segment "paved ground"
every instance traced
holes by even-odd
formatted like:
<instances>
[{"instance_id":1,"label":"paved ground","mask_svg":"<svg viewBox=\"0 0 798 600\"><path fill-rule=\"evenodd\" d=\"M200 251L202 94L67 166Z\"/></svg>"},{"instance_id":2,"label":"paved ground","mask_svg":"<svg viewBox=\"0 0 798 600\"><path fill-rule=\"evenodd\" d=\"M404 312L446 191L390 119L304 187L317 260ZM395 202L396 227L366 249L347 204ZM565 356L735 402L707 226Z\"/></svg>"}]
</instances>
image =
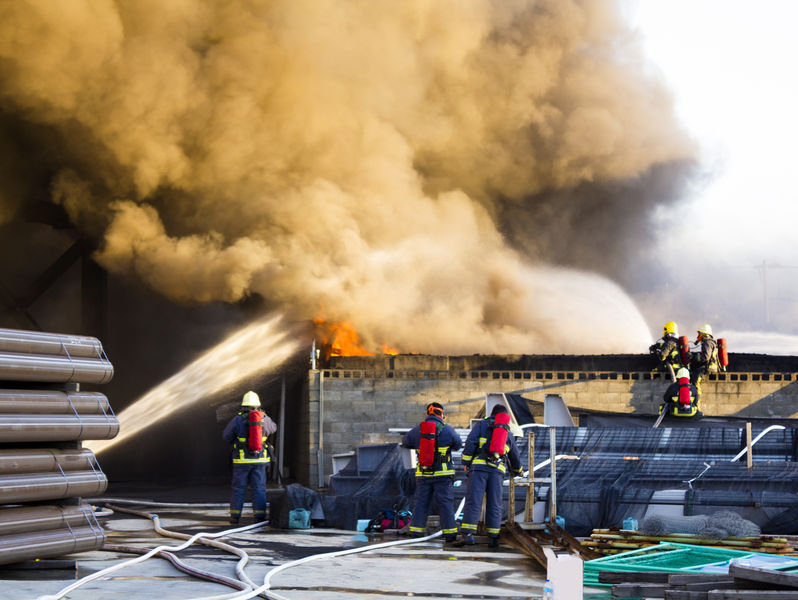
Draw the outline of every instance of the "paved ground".
<instances>
[{"instance_id":1,"label":"paved ground","mask_svg":"<svg viewBox=\"0 0 798 600\"><path fill-rule=\"evenodd\" d=\"M504 545L493 551L484 544L465 549L444 547L439 539L377 549L367 552L309 561L284 570L273 576L271 591L291 600L350 600L360 598L372 600L395 600L402 597L500 600L540 598L545 572L530 559ZM155 557L133 564L72 590L64 597L76 600L166 600L235 597L235 589L219 583L203 581L180 571L163 558ZM266 527L232 534L219 539L244 550L250 557L244 573L258 585L262 585L265 575L276 567L304 557L407 538L328 529L276 530ZM136 557L132 554L102 550L62 558L76 561L77 569L45 568L22 570L9 566L0 569L0 600L21 600L55 596L77 580ZM148 549L161 545L177 546L182 540L158 536L149 519L117 512L102 519L109 545L133 546ZM228 529L226 508L170 508L136 507L143 511L158 513L163 528L193 535L199 531L216 532ZM234 577L238 557L220 550L195 544L175 554L194 568ZM585 588L585 599L610 598L606 589ZM44 567L64 567L60 561L42 561Z\"/></svg>"}]
</instances>

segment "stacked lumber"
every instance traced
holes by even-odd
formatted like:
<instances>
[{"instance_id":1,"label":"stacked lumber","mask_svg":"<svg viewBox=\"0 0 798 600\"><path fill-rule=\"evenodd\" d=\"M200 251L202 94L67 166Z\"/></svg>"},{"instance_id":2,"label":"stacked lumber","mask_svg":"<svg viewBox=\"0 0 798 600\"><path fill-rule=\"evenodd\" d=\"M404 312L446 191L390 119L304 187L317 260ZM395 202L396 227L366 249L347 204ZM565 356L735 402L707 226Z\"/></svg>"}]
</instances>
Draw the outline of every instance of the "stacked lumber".
<instances>
[{"instance_id":1,"label":"stacked lumber","mask_svg":"<svg viewBox=\"0 0 798 600\"><path fill-rule=\"evenodd\" d=\"M789 538L763 535L755 537L738 538L732 537L719 540L704 538L691 534L674 533L663 536L649 536L640 534L636 531L630 530L595 529L589 538L583 540L582 545L600 554L609 555L636 549L665 542L699 545L738 550L749 550L763 553L791 555L795 553L794 540Z\"/></svg>"},{"instance_id":2,"label":"stacked lumber","mask_svg":"<svg viewBox=\"0 0 798 600\"><path fill-rule=\"evenodd\" d=\"M612 598L663 598L667 600L798 600L798 573L781 571L741 565L733 562L729 566L729 574L707 573L622 572L605 571L599 572L599 583L612 584Z\"/></svg>"}]
</instances>

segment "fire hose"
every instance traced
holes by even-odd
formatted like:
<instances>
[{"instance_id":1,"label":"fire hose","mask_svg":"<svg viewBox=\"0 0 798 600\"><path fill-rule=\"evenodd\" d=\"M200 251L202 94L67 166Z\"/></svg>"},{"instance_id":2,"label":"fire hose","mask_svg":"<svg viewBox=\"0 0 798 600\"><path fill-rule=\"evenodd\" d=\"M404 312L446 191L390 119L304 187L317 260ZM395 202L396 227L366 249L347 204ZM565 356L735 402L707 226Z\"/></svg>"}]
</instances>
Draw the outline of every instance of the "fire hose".
<instances>
[{"instance_id":1,"label":"fire hose","mask_svg":"<svg viewBox=\"0 0 798 600\"><path fill-rule=\"evenodd\" d=\"M291 600L274 592L267 592L271 586L271 578L283 570L314 560L364 552L399 545L414 544L433 539L443 534L441 530L424 537L399 540L305 557L276 567L265 575L263 585L256 588L254 583L242 573L249 556L243 551L230 545L205 538L214 538L262 527L266 523L260 523L214 533L200 532L191 536L166 530L161 527L158 516L140 511L121 509L117 506L116 510L150 518L156 531L169 537L177 537L187 539L184 543L177 546L159 546L149 551L129 548L133 552L144 552L141 556L112 566L87 576L66 587L55 594L40 596L36 600L59 600L75 589L91 581L98 579L127 566L141 562L153 556L159 556L165 558L182 571L201 578L233 587L239 587L240 591L221 595L207 596L186 600L242 600L259 596L276 600ZM196 541L230 551L243 558L237 565L236 572L242 579L237 580L187 566L170 552L186 549ZM456 512L456 518L462 512L465 499L463 499ZM123 551L124 546L108 546L108 548Z\"/></svg>"},{"instance_id":2,"label":"fire hose","mask_svg":"<svg viewBox=\"0 0 798 600\"><path fill-rule=\"evenodd\" d=\"M202 544L212 547L214 547L238 556L240 559L236 564L235 571L238 578L238 582L244 584L238 589L243 589L247 587L250 589L257 587L255 583L251 581L244 571L245 566L249 560L248 554L242 550L236 547L220 541L200 537L196 540ZM165 537L169 537L186 540L192 537L187 534L171 531L163 528L160 523L160 519L158 515L121 507L114 505L105 505L110 509L115 511L143 517L151 520L153 524L153 529L159 534Z\"/></svg>"}]
</instances>

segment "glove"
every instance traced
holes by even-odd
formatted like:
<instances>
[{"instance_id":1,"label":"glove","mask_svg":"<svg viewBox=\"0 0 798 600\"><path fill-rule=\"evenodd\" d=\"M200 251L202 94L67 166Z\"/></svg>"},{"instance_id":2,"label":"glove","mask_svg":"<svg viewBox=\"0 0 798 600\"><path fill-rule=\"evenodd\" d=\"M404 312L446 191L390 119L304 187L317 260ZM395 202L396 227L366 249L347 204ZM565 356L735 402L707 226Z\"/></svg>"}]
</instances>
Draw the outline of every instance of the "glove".
<instances>
[{"instance_id":1,"label":"glove","mask_svg":"<svg viewBox=\"0 0 798 600\"><path fill-rule=\"evenodd\" d=\"M523 476L523 469L524 468L520 467L516 469L511 469L511 472L513 476L518 477Z\"/></svg>"}]
</instances>

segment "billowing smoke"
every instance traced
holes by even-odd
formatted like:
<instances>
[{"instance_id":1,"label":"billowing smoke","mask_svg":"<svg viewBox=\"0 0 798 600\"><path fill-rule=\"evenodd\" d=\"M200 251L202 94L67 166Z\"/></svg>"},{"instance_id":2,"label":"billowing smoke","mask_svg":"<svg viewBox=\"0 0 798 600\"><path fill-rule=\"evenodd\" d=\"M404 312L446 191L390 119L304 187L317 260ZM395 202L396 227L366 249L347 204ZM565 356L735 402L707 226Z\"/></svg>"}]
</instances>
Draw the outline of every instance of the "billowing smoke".
<instances>
[{"instance_id":1,"label":"billowing smoke","mask_svg":"<svg viewBox=\"0 0 798 600\"><path fill-rule=\"evenodd\" d=\"M178 302L235 301L256 292L303 319L318 315L352 321L367 344L387 343L406 351L448 353L638 351L650 341L645 321L620 287L598 274L620 277L656 206L676 200L692 155L692 145L675 121L668 92L646 70L639 44L610 0L335 1L315 0L127 0L18 0L0 11L0 124L6 133L0 151L37 167L7 168L0 191L0 223L22 210L20 199L40 198L43 190L85 231L102 239L96 259L111 272L130 274Z\"/></svg>"}]
</instances>

